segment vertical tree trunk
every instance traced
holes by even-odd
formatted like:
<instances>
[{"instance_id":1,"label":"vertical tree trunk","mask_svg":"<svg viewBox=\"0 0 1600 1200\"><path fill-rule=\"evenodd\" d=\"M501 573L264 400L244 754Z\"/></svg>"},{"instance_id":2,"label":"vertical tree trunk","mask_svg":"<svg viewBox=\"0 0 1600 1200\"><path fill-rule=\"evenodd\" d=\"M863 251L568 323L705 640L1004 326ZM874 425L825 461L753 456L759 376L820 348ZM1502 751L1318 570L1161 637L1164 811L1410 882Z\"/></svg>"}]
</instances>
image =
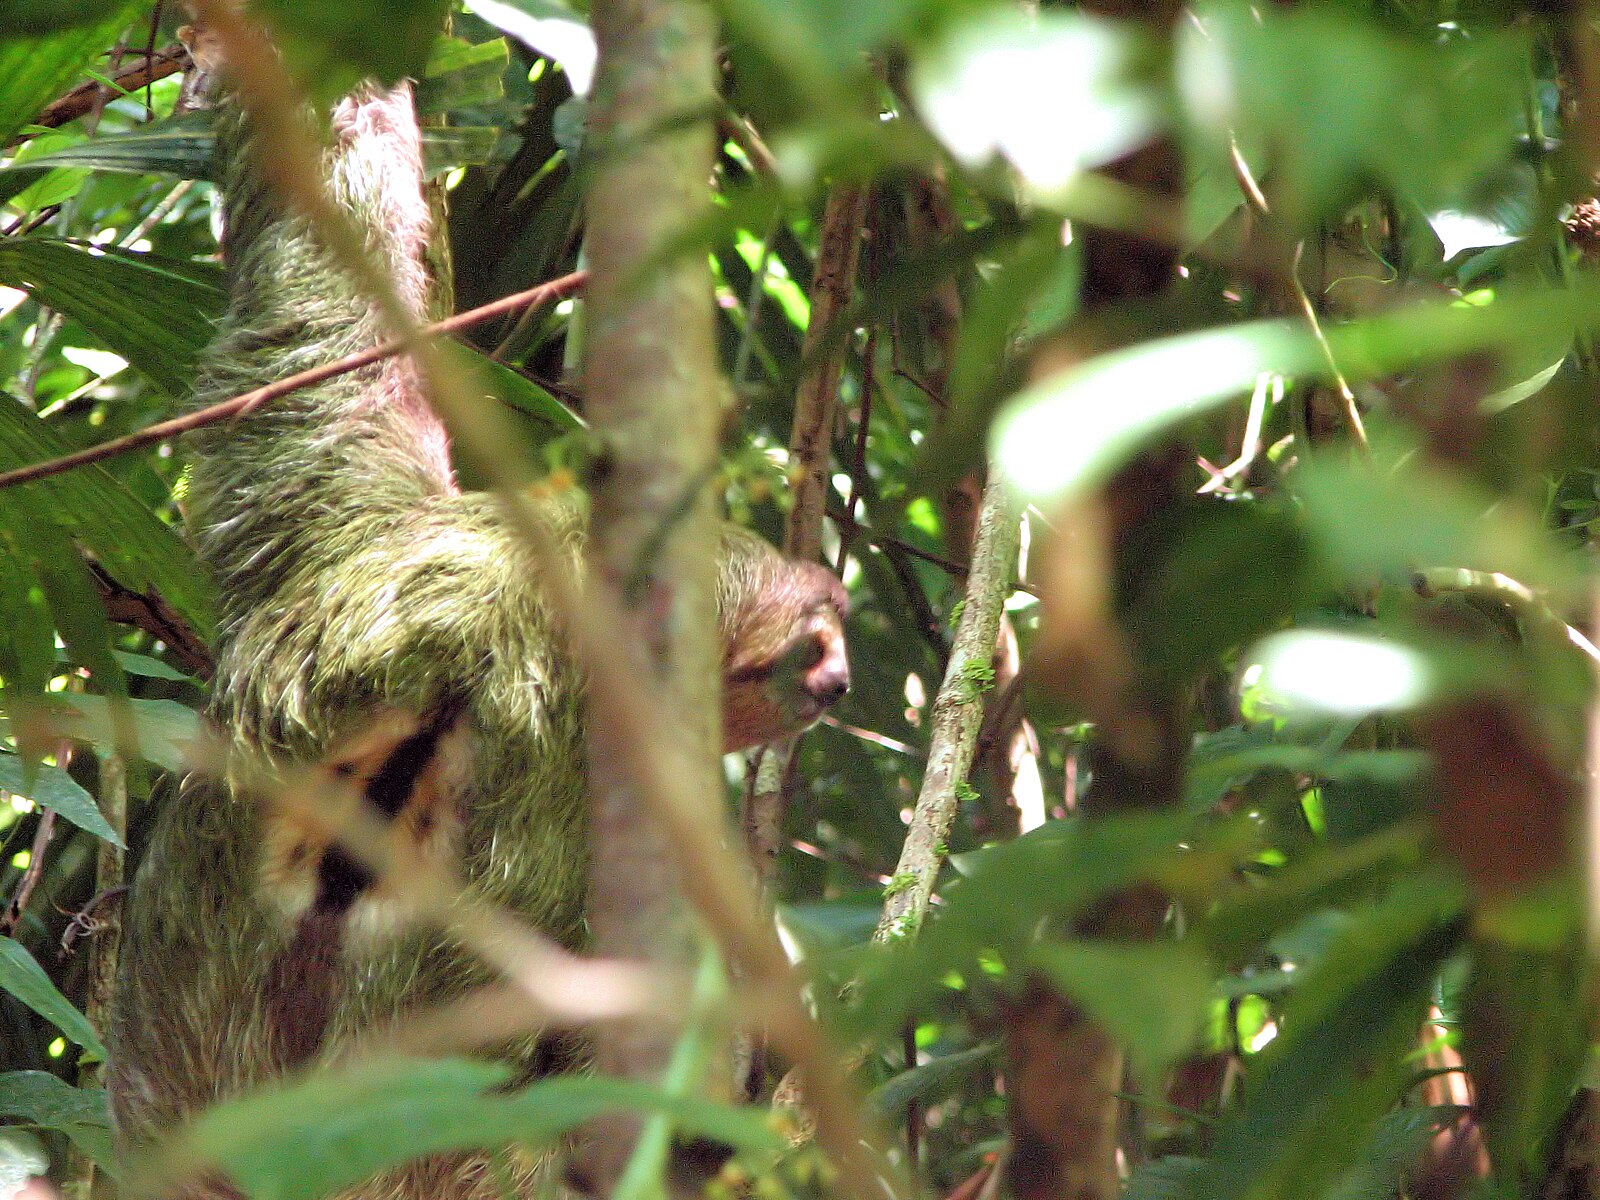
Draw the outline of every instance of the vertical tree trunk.
<instances>
[{"instance_id":1,"label":"vertical tree trunk","mask_svg":"<svg viewBox=\"0 0 1600 1200\"><path fill-rule=\"evenodd\" d=\"M722 792L719 758L714 572L715 513L703 483L714 458L722 389L715 366L710 275L704 255L683 255L666 267L658 261L669 241L706 210L711 169L714 25L710 12L695 0L596 0L591 12L600 52L591 130L596 152L588 203L587 343L584 364L586 412L607 447L606 471L594 495L591 550L598 586L614 590L625 617L615 636L633 662L639 687L650 690L663 739L680 748L685 781L705 796L706 820L717 820ZM622 735L612 715L596 704L589 717L592 863L590 921L597 953L688 965L695 955L694 933L672 855L614 747ZM667 1020L608 1028L596 1040L596 1067L606 1073L657 1080L666 1066L680 1029ZM629 1159L637 1123L618 1120L599 1125L580 1172L586 1188L609 1196Z\"/></svg>"}]
</instances>

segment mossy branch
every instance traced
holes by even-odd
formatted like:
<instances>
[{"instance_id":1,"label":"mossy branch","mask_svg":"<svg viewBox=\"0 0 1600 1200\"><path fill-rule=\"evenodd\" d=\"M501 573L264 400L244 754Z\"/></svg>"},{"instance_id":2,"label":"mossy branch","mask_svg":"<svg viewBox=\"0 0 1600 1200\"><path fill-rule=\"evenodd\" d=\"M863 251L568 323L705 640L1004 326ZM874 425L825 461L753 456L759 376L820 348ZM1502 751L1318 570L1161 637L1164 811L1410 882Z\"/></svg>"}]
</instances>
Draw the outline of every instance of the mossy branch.
<instances>
[{"instance_id":1,"label":"mossy branch","mask_svg":"<svg viewBox=\"0 0 1600 1200\"><path fill-rule=\"evenodd\" d=\"M875 935L880 942L915 934L925 916L937 875L947 853L947 840L971 765L993 669L992 664L1005 598L1009 595L1020 543L1019 513L998 470L991 471L978 516L978 531L951 657L934 706L930 748L921 790Z\"/></svg>"}]
</instances>

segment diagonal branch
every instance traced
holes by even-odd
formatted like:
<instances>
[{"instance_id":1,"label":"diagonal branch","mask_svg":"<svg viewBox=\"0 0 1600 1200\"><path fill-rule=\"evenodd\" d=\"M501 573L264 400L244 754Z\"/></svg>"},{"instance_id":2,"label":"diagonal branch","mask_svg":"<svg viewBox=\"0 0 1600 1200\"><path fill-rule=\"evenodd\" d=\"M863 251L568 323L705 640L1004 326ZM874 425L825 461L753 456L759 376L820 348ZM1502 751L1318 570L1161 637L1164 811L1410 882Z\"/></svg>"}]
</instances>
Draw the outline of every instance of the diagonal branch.
<instances>
[{"instance_id":1,"label":"diagonal branch","mask_svg":"<svg viewBox=\"0 0 1600 1200\"><path fill-rule=\"evenodd\" d=\"M62 457L0 473L0 488L26 483L135 450L208 425L240 416L261 404L400 354L410 349L412 339L396 339L286 377L275 382L206 407ZM562 298L583 287L588 273L580 270L420 328L417 336L450 334L527 307Z\"/></svg>"}]
</instances>

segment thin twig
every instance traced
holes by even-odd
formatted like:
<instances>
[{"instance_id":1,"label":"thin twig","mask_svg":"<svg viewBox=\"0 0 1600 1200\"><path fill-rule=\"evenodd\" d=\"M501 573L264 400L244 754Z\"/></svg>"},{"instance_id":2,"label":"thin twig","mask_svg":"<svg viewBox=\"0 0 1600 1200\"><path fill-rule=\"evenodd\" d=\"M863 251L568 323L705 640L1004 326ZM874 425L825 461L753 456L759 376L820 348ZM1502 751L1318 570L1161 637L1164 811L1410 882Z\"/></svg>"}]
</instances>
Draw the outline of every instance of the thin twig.
<instances>
[{"instance_id":1,"label":"thin twig","mask_svg":"<svg viewBox=\"0 0 1600 1200\"><path fill-rule=\"evenodd\" d=\"M1363 451L1368 450L1368 440L1356 398L1333 353L1315 307L1298 274L1304 243L1295 243L1284 274L1284 279L1327 365L1343 405L1352 436ZM1260 220L1270 225L1275 219L1264 193L1255 179L1235 140L1229 138L1230 158L1234 175L1247 204Z\"/></svg>"},{"instance_id":2,"label":"thin twig","mask_svg":"<svg viewBox=\"0 0 1600 1200\"><path fill-rule=\"evenodd\" d=\"M261 404L400 354L411 347L411 338L394 340L291 375L275 382L184 415L58 458L0 474L0 488L26 483L138 449L193 430L243 415ZM578 271L421 328L417 336L450 334L527 306L561 298L583 286L587 273Z\"/></svg>"},{"instance_id":3,"label":"thin twig","mask_svg":"<svg viewBox=\"0 0 1600 1200\"><path fill-rule=\"evenodd\" d=\"M30 850L29 862L10 901L0 919L0 932L8 936L14 932L43 873L46 851L52 834L56 816L54 810L41 810Z\"/></svg>"}]
</instances>

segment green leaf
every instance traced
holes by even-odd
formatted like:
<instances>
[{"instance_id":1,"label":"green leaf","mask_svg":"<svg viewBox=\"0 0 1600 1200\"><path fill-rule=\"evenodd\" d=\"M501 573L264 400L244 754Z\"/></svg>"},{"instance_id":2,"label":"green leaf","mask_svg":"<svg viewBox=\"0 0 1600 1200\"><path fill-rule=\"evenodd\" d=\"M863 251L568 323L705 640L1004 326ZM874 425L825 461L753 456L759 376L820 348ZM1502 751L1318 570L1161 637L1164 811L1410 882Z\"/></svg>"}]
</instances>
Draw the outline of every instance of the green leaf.
<instances>
[{"instance_id":1,"label":"green leaf","mask_svg":"<svg viewBox=\"0 0 1600 1200\"><path fill-rule=\"evenodd\" d=\"M1553 327L1588 328L1600 322L1600 283L1584 278L1569 289L1528 291L1506 295L1484 305L1421 304L1327 330L1327 352L1302 322L1262 321L1156 339L1098 356L1040 381L1013 397L997 419L990 438L999 460L1021 492L1036 504L1053 505L1104 480L1142 444L1183 420L1249 392L1260 374L1271 372L1308 378L1327 378L1329 354L1348 380L1361 381L1481 350L1516 350L1532 340L1547 341Z\"/></svg>"},{"instance_id":2,"label":"green leaf","mask_svg":"<svg viewBox=\"0 0 1600 1200\"><path fill-rule=\"evenodd\" d=\"M43 590L56 627L69 653L88 668L96 684L104 691L119 695L126 694L126 678L111 651L111 629L85 561L69 537L60 529L42 519L28 519L9 497L0 497L0 514L4 514L9 530L29 560L30 567Z\"/></svg>"},{"instance_id":3,"label":"green leaf","mask_svg":"<svg viewBox=\"0 0 1600 1200\"><path fill-rule=\"evenodd\" d=\"M498 1091L508 1077L505 1066L468 1061L378 1058L273 1087L207 1112L181 1140L175 1159L215 1163L256 1200L314 1200L390 1166L428 1154L501 1145L514 1141L539 1146L601 1113L624 1107L668 1113L681 1131L758 1153L775 1151L779 1142L761 1114L697 1100L671 1098L654 1088L611 1079L570 1077L543 1080L515 1093Z\"/></svg>"},{"instance_id":4,"label":"green leaf","mask_svg":"<svg viewBox=\"0 0 1600 1200\"><path fill-rule=\"evenodd\" d=\"M146 124L124 133L106 134L49 149L0 169L0 178L10 173L35 172L50 168L79 168L118 173L149 174L170 174L189 179L209 179L214 142L211 112L201 111Z\"/></svg>"},{"instance_id":5,"label":"green leaf","mask_svg":"<svg viewBox=\"0 0 1600 1200\"><path fill-rule=\"evenodd\" d=\"M509 48L503 37L476 44L457 38L441 36L435 43L426 68L416 87L416 106L419 114L440 114L459 107L480 106L502 98L504 91L503 75L510 60Z\"/></svg>"},{"instance_id":6,"label":"green leaf","mask_svg":"<svg viewBox=\"0 0 1600 1200\"><path fill-rule=\"evenodd\" d=\"M215 332L215 321L227 298L210 271L161 257L44 238L13 238L0 242L0 283L26 290L39 301L78 321L98 339L175 398L186 396L192 388L195 362Z\"/></svg>"},{"instance_id":7,"label":"green leaf","mask_svg":"<svg viewBox=\"0 0 1600 1200\"><path fill-rule=\"evenodd\" d=\"M157 591L202 639L211 635L210 592L203 572L196 569L193 556L179 535L101 466L92 465L0 493L0 507L23 506L36 517L47 516L92 551L99 562L118 583L141 596ZM12 399L0 393L0 470L56 458L70 450L50 426Z\"/></svg>"},{"instance_id":8,"label":"green leaf","mask_svg":"<svg viewBox=\"0 0 1600 1200\"><path fill-rule=\"evenodd\" d=\"M38 764L29 765L23 758L11 753L0 753L0 789L29 799L100 838L120 846L121 841L99 810L93 797L79 785L60 767Z\"/></svg>"},{"instance_id":9,"label":"green leaf","mask_svg":"<svg viewBox=\"0 0 1600 1200\"><path fill-rule=\"evenodd\" d=\"M51 101L77 81L82 72L116 37L140 6L136 2L98 4L94 22L38 37L11 38L0 42L0 147L6 144ZM61 11L63 7L52 0L31 0L27 9L19 13L11 32L25 32L29 25L42 28L33 18L46 11ZM73 0L63 13L70 19L86 14L87 0ZM10 25L11 11L8 7L4 23Z\"/></svg>"},{"instance_id":10,"label":"green leaf","mask_svg":"<svg viewBox=\"0 0 1600 1200\"><path fill-rule=\"evenodd\" d=\"M1265 725L1252 727L1236 726L1199 737L1190 756L1184 804L1194 812L1208 812L1231 790L1260 771L1274 769L1326 780L1370 782L1397 787L1415 782L1428 768L1429 758L1424 752L1414 750L1370 751L1342 751L1321 745L1304 745L1282 740L1275 729Z\"/></svg>"},{"instance_id":11,"label":"green leaf","mask_svg":"<svg viewBox=\"0 0 1600 1200\"><path fill-rule=\"evenodd\" d=\"M199 681L182 671L152 657L118 650L113 652L113 656L118 664L127 674L150 678L198 685ZM56 655L56 663L70 663L74 661L69 654L59 651Z\"/></svg>"},{"instance_id":12,"label":"green leaf","mask_svg":"<svg viewBox=\"0 0 1600 1200\"><path fill-rule=\"evenodd\" d=\"M1249 641L1277 628L1317 595L1320 582L1304 533L1289 506L1254 502L1193 502L1172 507L1160 523L1152 522L1137 545L1123 556L1136 565L1122 573L1118 616L1132 638L1145 671L1166 683L1182 684Z\"/></svg>"},{"instance_id":13,"label":"green leaf","mask_svg":"<svg viewBox=\"0 0 1600 1200\"><path fill-rule=\"evenodd\" d=\"M112 703L126 706L141 757L169 771L182 772L190 767L195 757L194 750L202 735L200 717L192 710L172 700L133 700L75 693L50 694L49 704L55 711L48 716L57 723L62 736L90 743L103 753L120 752Z\"/></svg>"},{"instance_id":14,"label":"green leaf","mask_svg":"<svg viewBox=\"0 0 1600 1200\"><path fill-rule=\"evenodd\" d=\"M15 536L0 523L0 595L0 610L6 617L4 628L0 633L0 677L6 681L9 703L15 703L18 694L28 697L42 695L52 674L55 644L54 627L42 589L25 566Z\"/></svg>"},{"instance_id":15,"label":"green leaf","mask_svg":"<svg viewBox=\"0 0 1600 1200\"><path fill-rule=\"evenodd\" d=\"M586 423L563 402L531 380L474 349L457 343L446 343L462 368L477 380L486 393L549 426L554 433L572 432L586 428Z\"/></svg>"},{"instance_id":16,"label":"green leaf","mask_svg":"<svg viewBox=\"0 0 1600 1200\"><path fill-rule=\"evenodd\" d=\"M789 87L819 110L838 109L865 79L868 54L905 34L933 28L944 13L973 7L967 4L936 4L921 0L881 0L872 4L859 4L846 0L718 0L716 7L738 37L756 47Z\"/></svg>"},{"instance_id":17,"label":"green leaf","mask_svg":"<svg viewBox=\"0 0 1600 1200\"><path fill-rule=\"evenodd\" d=\"M1504 574L1526 586L1550 595L1557 604L1582 595L1586 577L1583 561L1546 531L1537 513L1477 488L1463 477L1432 466L1403 447L1375 445L1372 464L1356 464L1333 456L1312 458L1295 473L1293 486L1303 501L1306 530L1328 564L1356 586L1365 586L1379 579L1408 579L1418 569L1443 567Z\"/></svg>"},{"instance_id":18,"label":"green leaf","mask_svg":"<svg viewBox=\"0 0 1600 1200\"><path fill-rule=\"evenodd\" d=\"M66 1135L76 1147L94 1160L99 1167L115 1174L118 1168L111 1135L105 1092L99 1088L74 1088L53 1074L39 1071L18 1071L0 1074L0 1116Z\"/></svg>"},{"instance_id":19,"label":"green leaf","mask_svg":"<svg viewBox=\"0 0 1600 1200\"><path fill-rule=\"evenodd\" d=\"M1242 824L1220 824L1200 835L1192 818L1175 814L1051 822L1020 838L967 856L971 875L944 892L945 903L916 939L896 941L888 953L877 949L863 962L861 983L852 995L850 1018L862 1023L862 1032L891 1030L945 988L949 973L976 971L991 955L1013 963L1027 958L1043 927L1081 914L1102 896L1141 881L1155 881L1177 894L1205 894L1231 873L1253 832Z\"/></svg>"},{"instance_id":20,"label":"green leaf","mask_svg":"<svg viewBox=\"0 0 1600 1200\"><path fill-rule=\"evenodd\" d=\"M1387 1200L1402 1193L1433 1139L1442 1131L1465 1120L1472 1114L1469 1108L1453 1105L1416 1105L1398 1109L1383 1116L1376 1124L1373 1134L1358 1163L1330 1193L1332 1200Z\"/></svg>"},{"instance_id":21,"label":"green leaf","mask_svg":"<svg viewBox=\"0 0 1600 1200\"><path fill-rule=\"evenodd\" d=\"M1178 1058L1196 1046L1210 1016L1212 970L1206 958L1191 945L1173 942L1124 943L1079 941L1044 943L1033 948L1029 959L1062 993L1082 1005L1121 1044L1127 1047L1134 1070L1142 1081L1153 1085Z\"/></svg>"},{"instance_id":22,"label":"green leaf","mask_svg":"<svg viewBox=\"0 0 1600 1200\"><path fill-rule=\"evenodd\" d=\"M992 1059L997 1049L994 1043L984 1043L978 1046L933 1058L893 1077L870 1094L869 1100L873 1108L884 1120L892 1122L901 1118L907 1105L914 1101L941 1098L948 1093L978 1065Z\"/></svg>"},{"instance_id":23,"label":"green leaf","mask_svg":"<svg viewBox=\"0 0 1600 1200\"><path fill-rule=\"evenodd\" d=\"M1404 883L1343 927L1320 959L1309 968L1284 1007L1280 1033L1254 1061L1243 1099L1216 1131L1205 1194L1252 1197L1320 1195L1331 1173L1354 1166L1362 1146L1400 1093L1409 1070L1403 1059L1415 1042L1440 966L1460 945L1465 898L1458 886L1424 874Z\"/></svg>"},{"instance_id":24,"label":"green leaf","mask_svg":"<svg viewBox=\"0 0 1600 1200\"><path fill-rule=\"evenodd\" d=\"M71 1041L83 1048L85 1059L102 1060L106 1051L88 1020L59 992L43 970L23 946L12 938L0 936L0 988L9 993L29 1008L52 1023Z\"/></svg>"},{"instance_id":25,"label":"green leaf","mask_svg":"<svg viewBox=\"0 0 1600 1200\"><path fill-rule=\"evenodd\" d=\"M425 126L421 132L422 159L425 176L430 178L457 166L481 164L491 160L500 134L497 128L486 126L453 126L449 127Z\"/></svg>"},{"instance_id":26,"label":"green leaf","mask_svg":"<svg viewBox=\"0 0 1600 1200\"><path fill-rule=\"evenodd\" d=\"M79 168L122 174L168 174L187 179L211 180L215 143L211 112L197 112L144 125L126 133L105 135L76 142L1 168L0 180L9 174L29 175L55 168ZM485 126L459 126L443 127L428 125L421 130L424 171L429 178L453 167L489 162L499 137L499 129Z\"/></svg>"},{"instance_id":27,"label":"green leaf","mask_svg":"<svg viewBox=\"0 0 1600 1200\"><path fill-rule=\"evenodd\" d=\"M1202 5L1198 21L1180 26L1178 80L1188 86L1187 109L1199 134L1189 146L1195 159L1224 166L1231 143L1272 148L1271 194L1275 210L1297 228L1344 203L1360 187L1378 184L1429 208L1452 202L1510 157L1516 138L1524 133L1522 110L1529 52L1526 36L1430 29L1425 37L1391 31L1355 10L1326 5L1248 13L1234 4Z\"/></svg>"},{"instance_id":28,"label":"green leaf","mask_svg":"<svg viewBox=\"0 0 1600 1200\"><path fill-rule=\"evenodd\" d=\"M340 94L362 78L373 77L385 84L422 74L448 7L448 0L346 0L332 4L307 4L294 0L259 0L254 11L268 22L298 75L315 82L317 94L324 97Z\"/></svg>"}]
</instances>

